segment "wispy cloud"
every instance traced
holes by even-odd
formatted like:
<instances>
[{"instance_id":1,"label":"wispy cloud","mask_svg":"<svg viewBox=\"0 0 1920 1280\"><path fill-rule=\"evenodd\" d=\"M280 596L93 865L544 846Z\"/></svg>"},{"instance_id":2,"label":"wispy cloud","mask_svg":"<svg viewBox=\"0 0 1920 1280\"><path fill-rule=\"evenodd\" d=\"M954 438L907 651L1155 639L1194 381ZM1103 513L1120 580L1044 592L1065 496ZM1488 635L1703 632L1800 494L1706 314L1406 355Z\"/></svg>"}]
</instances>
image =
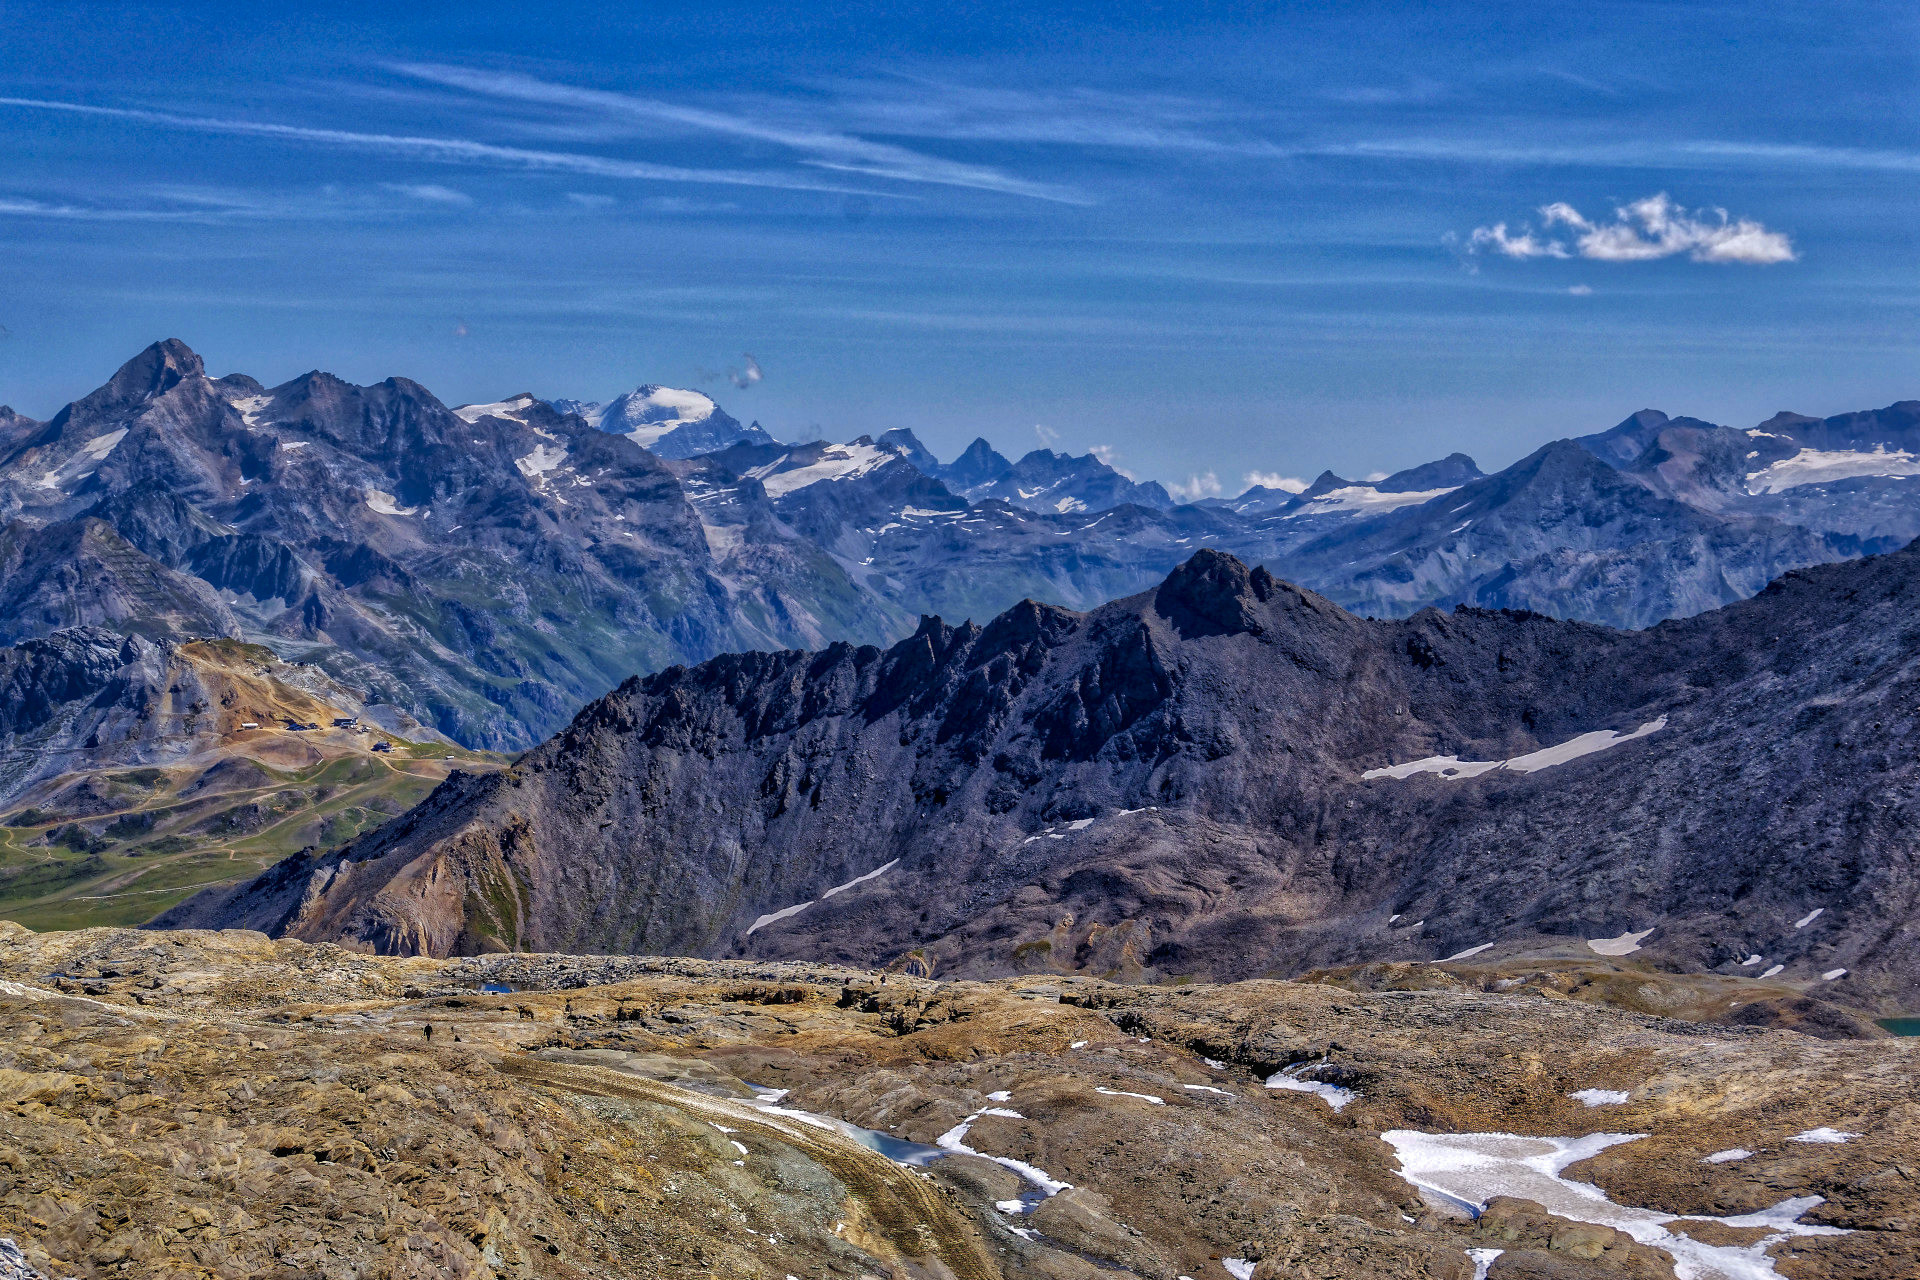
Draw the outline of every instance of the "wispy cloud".
<instances>
[{"instance_id":1,"label":"wispy cloud","mask_svg":"<svg viewBox=\"0 0 1920 1280\"><path fill-rule=\"evenodd\" d=\"M1210 153L1235 156L1286 157L1294 152L1246 131L1247 120L1236 110L1208 100L1155 94L1126 94L1080 88L1047 91L961 84L920 77L897 77L885 81L834 82L836 115L858 128L885 135L973 142L1003 142L1136 151Z\"/></svg>"},{"instance_id":2,"label":"wispy cloud","mask_svg":"<svg viewBox=\"0 0 1920 1280\"><path fill-rule=\"evenodd\" d=\"M1748 218L1732 219L1725 209L1687 210L1663 192L1616 208L1612 221L1592 221L1566 202L1554 202L1539 209L1543 227L1537 234L1530 225L1513 231L1503 222L1475 229L1465 241L1469 253L1495 253L1513 259L1578 257L1601 262L1642 262L1684 255L1697 262L1769 265L1798 260L1789 236ZM1567 238L1558 237L1555 229L1564 229Z\"/></svg>"},{"instance_id":3,"label":"wispy cloud","mask_svg":"<svg viewBox=\"0 0 1920 1280\"><path fill-rule=\"evenodd\" d=\"M578 153L503 146L455 138L358 132L228 118L192 116L140 109L109 107L52 100L0 96L0 107L53 111L116 119L196 132L263 137L411 157L443 163L487 165L525 170L567 172L619 179L743 186L870 195L890 194L777 171L691 168Z\"/></svg>"},{"instance_id":4,"label":"wispy cloud","mask_svg":"<svg viewBox=\"0 0 1920 1280\"><path fill-rule=\"evenodd\" d=\"M1301 493L1310 486L1310 482L1305 479L1282 474L1257 471L1249 471L1245 477L1246 484L1291 493Z\"/></svg>"},{"instance_id":5,"label":"wispy cloud","mask_svg":"<svg viewBox=\"0 0 1920 1280\"><path fill-rule=\"evenodd\" d=\"M1204 473L1190 475L1185 481L1170 483L1167 487L1170 494L1179 502L1188 503L1219 495L1223 487L1215 472L1210 470Z\"/></svg>"},{"instance_id":6,"label":"wispy cloud","mask_svg":"<svg viewBox=\"0 0 1920 1280\"><path fill-rule=\"evenodd\" d=\"M415 184L399 183L382 184L385 189L425 203L453 206L469 206L474 203L472 197L461 191L438 184L424 183Z\"/></svg>"},{"instance_id":7,"label":"wispy cloud","mask_svg":"<svg viewBox=\"0 0 1920 1280\"><path fill-rule=\"evenodd\" d=\"M912 183L963 187L1068 204L1090 203L1084 196L1064 186L1021 178L992 167L956 161L835 130L804 126L633 95L555 83L516 73L491 72L436 64L398 64L395 70L430 82L491 97L635 118L785 147L801 154L801 163L820 168Z\"/></svg>"}]
</instances>

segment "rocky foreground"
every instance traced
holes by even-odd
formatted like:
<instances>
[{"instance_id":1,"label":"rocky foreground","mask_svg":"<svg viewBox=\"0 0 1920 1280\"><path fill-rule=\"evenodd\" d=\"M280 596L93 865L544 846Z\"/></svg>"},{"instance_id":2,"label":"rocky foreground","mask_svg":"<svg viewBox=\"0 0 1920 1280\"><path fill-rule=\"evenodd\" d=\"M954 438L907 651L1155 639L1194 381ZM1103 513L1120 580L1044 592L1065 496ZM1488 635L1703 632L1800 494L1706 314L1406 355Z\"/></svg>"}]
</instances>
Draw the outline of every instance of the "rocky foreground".
<instances>
[{"instance_id":1,"label":"rocky foreground","mask_svg":"<svg viewBox=\"0 0 1920 1280\"><path fill-rule=\"evenodd\" d=\"M1356 991L1322 982L1133 987L1068 976L944 982L795 963L606 957L383 958L252 933L93 931L37 935L0 923L0 1231L43 1276L398 1277L886 1277L890 1280L1403 1278L1884 1277L1920 1275L1920 1040L1841 1041L1613 1012L1526 982L1446 969L1452 989ZM1483 1153L1435 1162L1435 1149Z\"/></svg>"}]
</instances>

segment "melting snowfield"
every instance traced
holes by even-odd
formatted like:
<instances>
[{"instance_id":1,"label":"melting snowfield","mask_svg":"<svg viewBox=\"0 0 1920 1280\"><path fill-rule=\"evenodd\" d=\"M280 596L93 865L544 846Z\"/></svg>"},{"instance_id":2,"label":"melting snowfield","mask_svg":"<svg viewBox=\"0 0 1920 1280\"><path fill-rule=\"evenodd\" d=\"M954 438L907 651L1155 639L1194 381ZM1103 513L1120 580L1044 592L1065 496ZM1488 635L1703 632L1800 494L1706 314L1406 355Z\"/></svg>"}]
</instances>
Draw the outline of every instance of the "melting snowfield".
<instances>
[{"instance_id":1,"label":"melting snowfield","mask_svg":"<svg viewBox=\"0 0 1920 1280\"><path fill-rule=\"evenodd\" d=\"M1920 457L1904 450L1888 451L1882 444L1870 452L1857 450L1824 451L1804 448L1792 456L1746 476L1749 494L1777 493L1801 485L1820 484L1861 477L1903 477L1920 475Z\"/></svg>"},{"instance_id":2,"label":"melting snowfield","mask_svg":"<svg viewBox=\"0 0 1920 1280\"><path fill-rule=\"evenodd\" d=\"M1507 1134L1432 1134L1396 1129L1381 1135L1399 1155L1400 1176L1427 1194L1477 1215L1491 1198L1504 1195L1535 1201L1553 1214L1577 1221L1609 1226L1641 1243L1667 1251L1674 1259L1677 1280L1779 1280L1767 1248L1792 1237L1847 1234L1843 1229L1797 1221L1823 1200L1817 1196L1790 1198L1758 1213L1726 1217L1680 1216L1613 1203L1599 1187L1563 1177L1561 1171L1610 1147L1640 1139L1644 1134L1595 1133L1581 1138L1529 1137ZM1674 1231L1690 1221L1720 1223L1733 1228L1769 1228L1769 1234L1753 1245L1710 1245Z\"/></svg>"},{"instance_id":3,"label":"melting snowfield","mask_svg":"<svg viewBox=\"0 0 1920 1280\"><path fill-rule=\"evenodd\" d=\"M1654 721L1643 724L1630 733L1622 734L1615 731L1596 731L1582 734L1557 745L1500 761L1463 761L1453 756L1429 757L1397 765L1365 771L1362 779L1388 778L1405 779L1421 773L1433 773L1449 779L1466 778L1501 769L1523 773L1537 772L1647 736L1665 728L1668 719L1663 715Z\"/></svg>"},{"instance_id":4,"label":"melting snowfield","mask_svg":"<svg viewBox=\"0 0 1920 1280\"><path fill-rule=\"evenodd\" d=\"M871 445L858 443L829 446L816 462L784 471L779 470L791 455L784 455L776 461L745 472L746 476L760 481L769 497L776 499L790 492L816 483L845 480L865 474L899 457L896 453Z\"/></svg>"},{"instance_id":5,"label":"melting snowfield","mask_svg":"<svg viewBox=\"0 0 1920 1280\"><path fill-rule=\"evenodd\" d=\"M1035 1189L1017 1201L997 1202L1003 1213L1030 1212L1043 1200L1073 1185L1054 1179L1044 1171L1017 1159L987 1154L967 1145L964 1140L975 1122L983 1116L997 1116L1024 1120L1024 1115L1010 1109L996 1106L984 1108L969 1115L960 1123L937 1138L936 1145L944 1151L987 1159L1017 1173Z\"/></svg>"},{"instance_id":6,"label":"melting snowfield","mask_svg":"<svg viewBox=\"0 0 1920 1280\"><path fill-rule=\"evenodd\" d=\"M1332 514L1371 515L1425 503L1454 491L1458 486L1422 491L1384 492L1369 485L1353 485L1332 490L1308 500L1284 518Z\"/></svg>"}]
</instances>

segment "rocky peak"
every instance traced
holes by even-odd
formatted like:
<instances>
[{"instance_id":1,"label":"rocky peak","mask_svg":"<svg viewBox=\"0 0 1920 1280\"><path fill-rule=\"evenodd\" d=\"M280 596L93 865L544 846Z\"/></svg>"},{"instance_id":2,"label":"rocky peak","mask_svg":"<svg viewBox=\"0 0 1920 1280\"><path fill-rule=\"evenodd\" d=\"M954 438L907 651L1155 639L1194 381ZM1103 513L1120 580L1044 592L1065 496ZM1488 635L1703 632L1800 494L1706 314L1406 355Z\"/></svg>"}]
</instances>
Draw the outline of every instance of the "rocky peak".
<instances>
[{"instance_id":1,"label":"rocky peak","mask_svg":"<svg viewBox=\"0 0 1920 1280\"><path fill-rule=\"evenodd\" d=\"M1154 610L1168 620L1183 638L1231 634L1260 634L1264 629L1257 607L1271 596L1274 580L1263 570L1253 571L1233 555L1205 548L1175 569L1157 590L1154 597Z\"/></svg>"},{"instance_id":2,"label":"rocky peak","mask_svg":"<svg viewBox=\"0 0 1920 1280\"><path fill-rule=\"evenodd\" d=\"M99 425L131 416L145 404L169 392L184 381L204 377L204 366L199 356L176 338L154 343L120 367L108 382L87 396L65 407L52 423L61 435L70 424L89 432Z\"/></svg>"}]
</instances>

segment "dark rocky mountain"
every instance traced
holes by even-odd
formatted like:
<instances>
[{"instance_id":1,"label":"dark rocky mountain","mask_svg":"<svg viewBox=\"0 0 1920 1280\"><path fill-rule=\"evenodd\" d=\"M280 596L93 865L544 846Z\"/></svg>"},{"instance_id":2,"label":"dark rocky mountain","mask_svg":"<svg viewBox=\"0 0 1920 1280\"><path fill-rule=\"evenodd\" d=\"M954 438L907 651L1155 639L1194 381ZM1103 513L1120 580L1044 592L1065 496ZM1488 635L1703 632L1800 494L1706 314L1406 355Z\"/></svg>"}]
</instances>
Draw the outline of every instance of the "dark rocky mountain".
<instances>
[{"instance_id":1,"label":"dark rocky mountain","mask_svg":"<svg viewBox=\"0 0 1920 1280\"><path fill-rule=\"evenodd\" d=\"M1011 470L1013 465L983 438L976 438L954 462L946 465L941 477L958 492L963 492L990 484Z\"/></svg>"},{"instance_id":2,"label":"dark rocky mountain","mask_svg":"<svg viewBox=\"0 0 1920 1280\"><path fill-rule=\"evenodd\" d=\"M290 859L243 887L204 895L161 918L160 925L243 927L389 952L586 951L833 958L867 966L918 962L955 974L1080 970L1152 978L1284 975L1328 965L1486 955L1643 953L1658 965L1795 982L1888 1007L1920 976L1911 831L1920 778L1909 745L1920 724L1920 548L1787 575L1748 601L1637 633L1481 608L1372 622L1216 551L1197 554L1153 590L1083 614L1027 602L981 626L928 619L898 645L733 655L628 681L503 775L452 778L416 810L330 855Z\"/></svg>"}]
</instances>

